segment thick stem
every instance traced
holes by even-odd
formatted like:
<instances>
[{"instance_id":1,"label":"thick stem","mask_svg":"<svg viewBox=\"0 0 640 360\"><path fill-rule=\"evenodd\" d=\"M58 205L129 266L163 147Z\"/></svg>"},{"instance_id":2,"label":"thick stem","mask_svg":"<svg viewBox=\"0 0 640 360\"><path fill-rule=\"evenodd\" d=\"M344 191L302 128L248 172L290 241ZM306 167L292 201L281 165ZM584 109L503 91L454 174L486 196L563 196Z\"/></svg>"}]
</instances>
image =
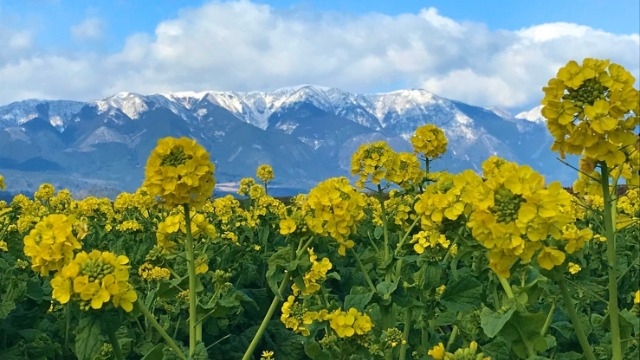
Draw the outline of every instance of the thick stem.
<instances>
[{"instance_id":1,"label":"thick stem","mask_svg":"<svg viewBox=\"0 0 640 360\"><path fill-rule=\"evenodd\" d=\"M189 304L189 356L193 357L195 353L197 343L202 340L197 336L202 333L197 328L202 325L198 323L197 314L197 303L198 299L197 292L197 280L195 270L195 261L194 244L191 231L191 218L189 206L188 204L184 204L184 213L186 233L185 242L185 248L187 264L188 276L189 294L188 298Z\"/></svg>"},{"instance_id":2,"label":"thick stem","mask_svg":"<svg viewBox=\"0 0 640 360\"><path fill-rule=\"evenodd\" d=\"M187 360L187 358L175 341L166 332L149 311L143 303L138 299L135 304L137 307L145 317L145 318L160 335L166 342L169 347L174 351L179 358L183 360ZM140 299L140 296L137 297Z\"/></svg>"},{"instance_id":3,"label":"thick stem","mask_svg":"<svg viewBox=\"0 0 640 360\"><path fill-rule=\"evenodd\" d=\"M584 328L573 303L573 301L567 287L563 274L559 274L555 277L559 284L566 310L574 327L575 333L583 350L585 358L588 360L596 360L596 358L586 336Z\"/></svg>"},{"instance_id":4,"label":"thick stem","mask_svg":"<svg viewBox=\"0 0 640 360\"><path fill-rule=\"evenodd\" d=\"M514 293L513 295L512 289L510 285L506 279L500 276L498 276L498 278L509 300L514 298Z\"/></svg>"},{"instance_id":5,"label":"thick stem","mask_svg":"<svg viewBox=\"0 0 640 360\"><path fill-rule=\"evenodd\" d=\"M125 359L118 341L114 331L109 331L108 334L109 340L112 346L113 351L114 355L117 360L123 360Z\"/></svg>"},{"instance_id":6,"label":"thick stem","mask_svg":"<svg viewBox=\"0 0 640 360\"><path fill-rule=\"evenodd\" d=\"M622 354L620 328L619 321L618 293L617 286L617 263L615 233L615 200L617 196L615 192L617 191L615 181L611 190L609 184L609 171L605 162L601 162L601 185L603 194L604 206L604 225L605 235L607 242L607 258L609 267L608 272L608 289L609 297L608 308L611 330L612 360L622 360ZM614 192L612 197L612 191Z\"/></svg>"},{"instance_id":7,"label":"thick stem","mask_svg":"<svg viewBox=\"0 0 640 360\"><path fill-rule=\"evenodd\" d=\"M410 308L407 308L405 313L404 326L403 337L403 341L400 347L400 351L399 360L404 360L406 359L406 355L411 327L411 323L412 311Z\"/></svg>"},{"instance_id":8,"label":"thick stem","mask_svg":"<svg viewBox=\"0 0 640 360\"><path fill-rule=\"evenodd\" d=\"M278 306L281 301L277 293L275 295L269 308L250 344L244 354L242 360L247 360L251 359L253 353L269 323ZM287 272L278 290L279 294L281 294L282 294L289 284L291 277L290 273Z\"/></svg>"}]
</instances>

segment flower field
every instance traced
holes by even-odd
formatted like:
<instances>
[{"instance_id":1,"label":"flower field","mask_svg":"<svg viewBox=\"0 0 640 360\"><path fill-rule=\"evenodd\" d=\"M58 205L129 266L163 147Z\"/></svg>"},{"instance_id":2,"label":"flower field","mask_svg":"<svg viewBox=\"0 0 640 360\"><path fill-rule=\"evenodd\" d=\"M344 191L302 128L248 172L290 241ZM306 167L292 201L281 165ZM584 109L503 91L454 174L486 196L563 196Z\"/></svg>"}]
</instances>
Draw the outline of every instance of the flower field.
<instances>
[{"instance_id":1,"label":"flower field","mask_svg":"<svg viewBox=\"0 0 640 360\"><path fill-rule=\"evenodd\" d=\"M431 171L431 164L447 151L447 140L440 128L427 124L417 129L412 137L413 153L396 152L385 142L364 144L353 154L351 170L355 183L344 177L325 179L308 193L284 200L269 196L269 185L276 175L267 164L259 166L255 177L240 180L239 198L213 196L215 169L205 148L188 138L161 138L147 160L144 184L134 193L122 193L114 200L90 197L76 201L70 192L43 183L32 199L19 194L9 203L0 203L0 359L402 359L493 360L512 359L636 359L640 357L640 183L639 93L628 70L604 60L586 59L580 64L571 60L544 89L543 110L558 155L579 154L578 177L570 193L558 182L548 182L530 167L493 156L481 164L481 174L469 170L456 174Z\"/></svg>"}]
</instances>

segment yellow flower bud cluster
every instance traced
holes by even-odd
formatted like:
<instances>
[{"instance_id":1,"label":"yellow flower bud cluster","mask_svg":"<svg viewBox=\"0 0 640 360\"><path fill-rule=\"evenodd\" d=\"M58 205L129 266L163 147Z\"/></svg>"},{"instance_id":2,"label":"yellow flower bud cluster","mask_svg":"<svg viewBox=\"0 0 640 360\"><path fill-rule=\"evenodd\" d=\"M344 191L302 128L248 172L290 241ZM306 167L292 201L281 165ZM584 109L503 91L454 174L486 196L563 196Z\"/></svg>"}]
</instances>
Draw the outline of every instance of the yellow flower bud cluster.
<instances>
[{"instance_id":1,"label":"yellow flower bud cluster","mask_svg":"<svg viewBox=\"0 0 640 360\"><path fill-rule=\"evenodd\" d=\"M135 220L126 220L116 226L116 230L118 230L124 232L132 232L139 231L143 229L142 225L137 221Z\"/></svg>"},{"instance_id":2,"label":"yellow flower bud cluster","mask_svg":"<svg viewBox=\"0 0 640 360\"><path fill-rule=\"evenodd\" d=\"M110 301L113 306L120 307L129 313L133 308L133 303L137 300L137 295L132 286L128 281L129 277L129 259L123 255L117 256L113 253L94 250L88 254L84 251L80 252L57 273L51 281L52 290L52 297L64 305L71 300L78 301L82 310L100 309Z\"/></svg>"},{"instance_id":3,"label":"yellow flower bud cluster","mask_svg":"<svg viewBox=\"0 0 640 360\"><path fill-rule=\"evenodd\" d=\"M207 151L194 140L187 138L178 138L167 137L159 140L157 145L152 151L148 159L145 170L145 179L143 185L152 196L160 198L162 204L170 208L185 204L191 205L198 210L212 195L215 183L214 174L215 168Z\"/></svg>"},{"instance_id":4,"label":"yellow flower bud cluster","mask_svg":"<svg viewBox=\"0 0 640 360\"><path fill-rule=\"evenodd\" d=\"M38 223L24 239L24 254L31 259L31 268L43 276L49 275L49 272L54 272L59 270L74 257L74 250L81 248L81 245L73 234L72 229L73 223L72 219L62 214L52 214L47 216Z\"/></svg>"},{"instance_id":5,"label":"yellow flower bud cluster","mask_svg":"<svg viewBox=\"0 0 640 360\"><path fill-rule=\"evenodd\" d=\"M3 176L1 174L0 177L0 190L5 190L6 188L5 180Z\"/></svg>"},{"instance_id":6,"label":"yellow flower bud cluster","mask_svg":"<svg viewBox=\"0 0 640 360\"><path fill-rule=\"evenodd\" d=\"M418 159L412 153L396 153L385 141L380 141L361 145L352 156L351 169L351 173L359 177L355 185L362 189L368 181L375 185L379 185L384 181L406 187L411 185L420 179L422 175Z\"/></svg>"},{"instance_id":7,"label":"yellow flower bud cluster","mask_svg":"<svg viewBox=\"0 0 640 360\"><path fill-rule=\"evenodd\" d=\"M491 360L491 358L484 355L482 352L478 353L478 345L476 341L472 341L467 348L461 348L457 349L454 353L451 353L446 351L443 343L441 342L428 351L427 355L431 356L435 360Z\"/></svg>"},{"instance_id":8,"label":"yellow flower bud cluster","mask_svg":"<svg viewBox=\"0 0 640 360\"><path fill-rule=\"evenodd\" d=\"M518 258L528 263L539 250L537 261L542 268L549 270L565 261L565 252L558 249L557 245L563 245L566 253L572 253L580 249L586 240L592 237L591 230L568 226L576 221L572 197L557 181L545 187L544 178L529 167L497 159L488 159L489 163L482 166L490 171L483 176L485 180L472 191L476 199L469 203L474 207L467 224L476 240L489 250L488 256L491 268L500 276L509 277L510 268ZM546 240L550 237L556 241Z\"/></svg>"},{"instance_id":9,"label":"yellow flower bud cluster","mask_svg":"<svg viewBox=\"0 0 640 360\"><path fill-rule=\"evenodd\" d=\"M446 152L448 141L443 131L433 124L426 124L417 128L410 140L416 154L421 154L428 159L434 159L439 157Z\"/></svg>"},{"instance_id":10,"label":"yellow flower bud cluster","mask_svg":"<svg viewBox=\"0 0 640 360\"><path fill-rule=\"evenodd\" d=\"M434 248L449 249L450 241L446 239L445 235L441 234L436 231L425 231L423 230L413 235L411 242L415 245L413 247L417 254L422 254L427 249Z\"/></svg>"},{"instance_id":11,"label":"yellow flower bud cluster","mask_svg":"<svg viewBox=\"0 0 640 360\"><path fill-rule=\"evenodd\" d=\"M38 188L34 194L34 199L41 202L46 202L51 199L54 195L55 193L55 189L53 185L49 183L42 183Z\"/></svg>"},{"instance_id":12,"label":"yellow flower bud cluster","mask_svg":"<svg viewBox=\"0 0 640 360\"><path fill-rule=\"evenodd\" d=\"M147 281L153 281L168 280L171 274L169 269L161 267L155 266L149 263L143 263L138 269L138 275L143 279Z\"/></svg>"},{"instance_id":13,"label":"yellow flower bud cluster","mask_svg":"<svg viewBox=\"0 0 640 360\"><path fill-rule=\"evenodd\" d=\"M350 185L348 179L344 177L337 177L328 179L320 183L309 192L307 199L308 212L305 218L306 224L311 231L318 234L332 237L339 245L338 254L345 255L346 249L354 246L354 242L348 239L349 235L355 230L356 225L364 216L363 209L365 204L364 195L360 193Z\"/></svg>"},{"instance_id":14,"label":"yellow flower bud cluster","mask_svg":"<svg viewBox=\"0 0 640 360\"><path fill-rule=\"evenodd\" d=\"M313 248L309 248L308 251L311 264L311 269L305 273L303 277L304 289L300 289L296 283L292 284L292 290L295 297L301 294L305 296L313 294L320 290L321 284L324 280L328 271L332 268L332 263L328 258L324 258L320 261L317 261L317 256L314 252Z\"/></svg>"},{"instance_id":15,"label":"yellow flower bud cluster","mask_svg":"<svg viewBox=\"0 0 640 360\"><path fill-rule=\"evenodd\" d=\"M640 123L640 110L638 90L633 88L635 80L631 73L619 65L606 60L586 58L581 65L572 60L559 70L555 78L550 79L547 86L543 88L544 93L542 114L547 120L547 126L551 134L555 139L552 150L559 152L564 159L565 153L583 155L599 162L606 162L609 167L620 165L628 159L622 149L636 144L636 136L633 131Z\"/></svg>"},{"instance_id":16,"label":"yellow flower bud cluster","mask_svg":"<svg viewBox=\"0 0 640 360\"><path fill-rule=\"evenodd\" d=\"M320 312L310 311L301 303L296 301L296 296L290 295L285 303L284 302L281 308L281 322L288 328L304 336L309 336L310 332L308 326L312 324L315 321L322 321L326 315L326 309L321 314Z\"/></svg>"}]
</instances>

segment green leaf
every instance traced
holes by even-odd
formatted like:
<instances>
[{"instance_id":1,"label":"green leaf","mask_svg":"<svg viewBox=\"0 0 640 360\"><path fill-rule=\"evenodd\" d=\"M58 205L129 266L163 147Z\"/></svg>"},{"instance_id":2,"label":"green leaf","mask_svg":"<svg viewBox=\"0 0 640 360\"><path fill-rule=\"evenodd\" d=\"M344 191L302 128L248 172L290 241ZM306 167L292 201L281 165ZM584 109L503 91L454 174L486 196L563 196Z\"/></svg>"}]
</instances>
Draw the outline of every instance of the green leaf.
<instances>
[{"instance_id":1,"label":"green leaf","mask_svg":"<svg viewBox=\"0 0 640 360\"><path fill-rule=\"evenodd\" d=\"M332 360L331 354L327 351L323 350L317 342L310 342L305 345L305 351L306 355L315 360Z\"/></svg>"},{"instance_id":2,"label":"green leaf","mask_svg":"<svg viewBox=\"0 0 640 360\"><path fill-rule=\"evenodd\" d=\"M478 305L482 303L482 283L472 277L464 277L456 280L446 287L445 291L439 300L451 311L470 311L478 307Z\"/></svg>"},{"instance_id":3,"label":"green leaf","mask_svg":"<svg viewBox=\"0 0 640 360\"><path fill-rule=\"evenodd\" d=\"M164 344L158 344L147 353L141 360L163 360L163 352Z\"/></svg>"},{"instance_id":4,"label":"green leaf","mask_svg":"<svg viewBox=\"0 0 640 360\"><path fill-rule=\"evenodd\" d=\"M282 269L286 267L291 261L292 257L292 249L288 246L282 248L275 253L269 258L268 263L268 268L266 274L267 281L269 286L274 294L283 301L283 297L278 290L279 286L278 282L282 279Z\"/></svg>"},{"instance_id":5,"label":"green leaf","mask_svg":"<svg viewBox=\"0 0 640 360\"><path fill-rule=\"evenodd\" d=\"M101 338L101 327L99 318L91 315L81 316L76 332L75 347L75 353L79 360L89 360L94 358L100 351L103 341Z\"/></svg>"},{"instance_id":6,"label":"green leaf","mask_svg":"<svg viewBox=\"0 0 640 360\"><path fill-rule=\"evenodd\" d=\"M485 355L490 356L492 360L511 360L510 353L510 349L509 351L510 346L503 339L497 338L490 343L486 344L482 346L482 351Z\"/></svg>"},{"instance_id":7,"label":"green leaf","mask_svg":"<svg viewBox=\"0 0 640 360\"><path fill-rule=\"evenodd\" d=\"M378 240L382 237L383 233L383 227L377 226L374 230L374 237L377 241Z\"/></svg>"},{"instance_id":8,"label":"green leaf","mask_svg":"<svg viewBox=\"0 0 640 360\"><path fill-rule=\"evenodd\" d=\"M492 337L496 336L513 315L515 311L515 307L511 308L505 312L501 313L499 312L495 312L486 307L482 309L480 314L481 326L486 335L492 338Z\"/></svg>"},{"instance_id":9,"label":"green leaf","mask_svg":"<svg viewBox=\"0 0 640 360\"><path fill-rule=\"evenodd\" d=\"M26 296L36 301L42 301L45 296L40 280L37 278L31 278L27 284L26 291Z\"/></svg>"},{"instance_id":10,"label":"green leaf","mask_svg":"<svg viewBox=\"0 0 640 360\"><path fill-rule=\"evenodd\" d=\"M0 304L0 320L7 318L11 312L15 309L16 305L15 304L11 299L10 301L2 302Z\"/></svg>"},{"instance_id":11,"label":"green leaf","mask_svg":"<svg viewBox=\"0 0 640 360\"><path fill-rule=\"evenodd\" d=\"M365 310L366 306L371 300L374 294L373 292L369 292L364 294L354 294L352 289L352 294L346 295L344 302L344 308L346 309L355 308L361 312Z\"/></svg>"},{"instance_id":12,"label":"green leaf","mask_svg":"<svg viewBox=\"0 0 640 360\"><path fill-rule=\"evenodd\" d=\"M385 281L382 282L377 284L376 288L379 294L384 297L387 296L391 295L397 288L398 283L396 283Z\"/></svg>"}]
</instances>

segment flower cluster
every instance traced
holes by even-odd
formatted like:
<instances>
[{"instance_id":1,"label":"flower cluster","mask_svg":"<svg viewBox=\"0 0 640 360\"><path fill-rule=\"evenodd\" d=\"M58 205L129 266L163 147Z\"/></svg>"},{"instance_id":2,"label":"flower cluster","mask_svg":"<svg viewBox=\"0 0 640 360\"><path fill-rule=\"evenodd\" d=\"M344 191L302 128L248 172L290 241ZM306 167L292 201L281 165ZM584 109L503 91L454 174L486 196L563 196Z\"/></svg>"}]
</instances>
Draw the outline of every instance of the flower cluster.
<instances>
[{"instance_id":1,"label":"flower cluster","mask_svg":"<svg viewBox=\"0 0 640 360\"><path fill-rule=\"evenodd\" d=\"M321 235L330 236L339 243L338 254L345 255L347 249L354 246L354 242L348 239L348 237L356 227L357 222L363 218L363 208L365 204L364 195L360 193L350 185L348 179L344 177L326 179L309 192L307 199L308 213L305 219L308 228L313 232Z\"/></svg>"},{"instance_id":2,"label":"flower cluster","mask_svg":"<svg viewBox=\"0 0 640 360\"><path fill-rule=\"evenodd\" d=\"M563 189L559 183L552 183L546 188L544 184L544 178L527 166L522 166L496 158L490 158L483 166L485 180L474 189L473 210L467 224L476 240L489 250L490 267L501 277L508 277L510 268L518 258L528 263L539 250L537 260L539 265L548 270L563 263L565 259L565 253L573 253L581 248L585 239L591 238L591 230L567 226L575 221L571 195ZM545 240L550 237L559 241L549 244ZM563 244L565 252L558 249L557 244Z\"/></svg>"},{"instance_id":3,"label":"flower cluster","mask_svg":"<svg viewBox=\"0 0 640 360\"><path fill-rule=\"evenodd\" d=\"M163 252L168 253L175 251L177 245L174 239L174 235L181 231L182 235L187 233L186 220L185 222L184 212L178 211L166 217L163 221L158 224L158 228L156 234L157 245ZM192 238L197 239L201 236L211 239L217 237L217 232L215 227L209 223L204 214L196 213L191 215L190 231Z\"/></svg>"},{"instance_id":4,"label":"flower cluster","mask_svg":"<svg viewBox=\"0 0 640 360\"><path fill-rule=\"evenodd\" d=\"M256 177L261 180L266 184L267 183L274 179L274 174L273 170L271 166L266 164L261 164L257 169L256 173Z\"/></svg>"},{"instance_id":5,"label":"flower cluster","mask_svg":"<svg viewBox=\"0 0 640 360\"><path fill-rule=\"evenodd\" d=\"M5 190L6 188L6 186L4 178L1 174L0 177L0 190Z\"/></svg>"},{"instance_id":6,"label":"flower cluster","mask_svg":"<svg viewBox=\"0 0 640 360\"><path fill-rule=\"evenodd\" d=\"M341 338L354 336L355 334L359 335L363 335L369 332L374 326L371 319L367 314L361 313L356 308L350 308L347 312L340 309L337 309L327 315L326 320L329 320L330 326L335 332L337 336Z\"/></svg>"},{"instance_id":7,"label":"flower cluster","mask_svg":"<svg viewBox=\"0 0 640 360\"><path fill-rule=\"evenodd\" d=\"M547 120L548 128L555 140L551 150L558 151L564 159L565 153L581 154L599 162L606 162L609 167L613 167L626 161L626 156L622 149L633 146L637 140L633 130L640 124L639 97L638 90L632 88L635 80L631 73L619 65L605 60L586 58L581 65L574 61L569 61L564 67L560 68L555 78L550 79L547 86L543 88L545 95L542 101L542 114Z\"/></svg>"},{"instance_id":8,"label":"flower cluster","mask_svg":"<svg viewBox=\"0 0 640 360\"><path fill-rule=\"evenodd\" d=\"M417 128L410 140L416 154L422 154L427 159L435 159L442 155L446 152L448 141L443 131L433 124L426 124Z\"/></svg>"},{"instance_id":9,"label":"flower cluster","mask_svg":"<svg viewBox=\"0 0 640 360\"><path fill-rule=\"evenodd\" d=\"M52 214L47 216L38 223L24 239L24 254L31 259L31 266L34 271L38 272L43 276L49 275L49 272L54 272L59 270L69 261L74 258L74 250L81 248L81 245L73 233L73 220L62 214Z\"/></svg>"},{"instance_id":10,"label":"flower cluster","mask_svg":"<svg viewBox=\"0 0 640 360\"><path fill-rule=\"evenodd\" d=\"M332 264L328 258L324 258L320 261L317 261L317 256L314 252L313 248L309 248L308 251L311 264L311 269L303 275L304 289L300 289L296 283L292 284L292 289L294 296L298 296L301 292L302 295L310 295L320 290L320 284L325 278L328 271L332 268Z\"/></svg>"},{"instance_id":11,"label":"flower cluster","mask_svg":"<svg viewBox=\"0 0 640 360\"><path fill-rule=\"evenodd\" d=\"M358 187L363 188L366 182L370 182L375 185L381 185L383 180L392 183L405 187L410 185L418 180L421 176L420 165L417 158L412 153L397 153L384 141L374 142L375 143L361 145L352 156L351 169L351 173L359 177L356 183Z\"/></svg>"},{"instance_id":12,"label":"flower cluster","mask_svg":"<svg viewBox=\"0 0 640 360\"><path fill-rule=\"evenodd\" d=\"M211 197L215 183L214 174L214 166L207 151L194 140L184 137L179 139L168 137L159 140L157 146L152 151L146 164L144 185L150 195L159 197L164 205L171 208L180 205L188 204L198 208L202 206L206 200Z\"/></svg>"},{"instance_id":13,"label":"flower cluster","mask_svg":"<svg viewBox=\"0 0 640 360\"><path fill-rule=\"evenodd\" d=\"M322 315L320 313L307 310L302 303L296 301L296 296L290 295L281 307L281 322L288 328L304 336L309 336L310 332L308 326L312 324L315 321L324 320Z\"/></svg>"},{"instance_id":14,"label":"flower cluster","mask_svg":"<svg viewBox=\"0 0 640 360\"><path fill-rule=\"evenodd\" d=\"M133 308L133 302L137 300L137 295L129 281L128 265L129 259L124 255L117 256L113 253L94 250L90 253L80 252L57 273L51 281L53 298L63 304L71 300L78 301L82 310L100 309L110 301L116 307L120 307L129 313Z\"/></svg>"},{"instance_id":15,"label":"flower cluster","mask_svg":"<svg viewBox=\"0 0 640 360\"><path fill-rule=\"evenodd\" d=\"M435 360L491 360L491 358L484 355L482 352L478 353L478 345L476 341L472 341L467 348L461 348L457 349L454 353L447 352L445 349L444 344L440 342L440 343L429 350L427 354Z\"/></svg>"}]
</instances>

